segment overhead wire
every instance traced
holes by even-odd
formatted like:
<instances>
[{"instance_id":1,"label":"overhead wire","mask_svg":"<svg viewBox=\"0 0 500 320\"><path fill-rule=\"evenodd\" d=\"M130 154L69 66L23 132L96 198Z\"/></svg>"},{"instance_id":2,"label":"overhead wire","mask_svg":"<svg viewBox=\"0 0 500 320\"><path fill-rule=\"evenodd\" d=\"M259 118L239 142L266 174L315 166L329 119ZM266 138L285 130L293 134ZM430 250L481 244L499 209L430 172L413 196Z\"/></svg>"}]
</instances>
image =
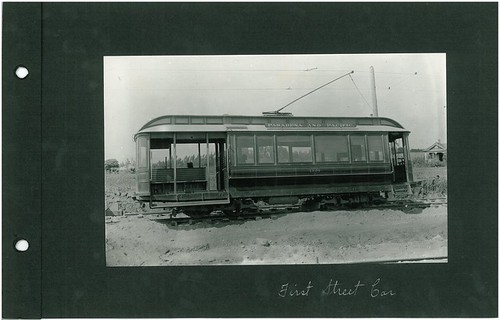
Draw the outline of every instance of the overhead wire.
<instances>
[{"instance_id":1,"label":"overhead wire","mask_svg":"<svg viewBox=\"0 0 500 320\"><path fill-rule=\"evenodd\" d=\"M368 102L356 84L354 80L350 74L349 75L349 76L353 84L357 90L358 92L361 96L370 109L372 109L372 107Z\"/></svg>"},{"instance_id":2,"label":"overhead wire","mask_svg":"<svg viewBox=\"0 0 500 320\"><path fill-rule=\"evenodd\" d=\"M410 74L402 80L397 83L394 85L390 85L388 86L388 90L392 90L390 89L392 88L399 85L403 82L407 80L414 75L416 75L419 73L415 72L411 74Z\"/></svg>"}]
</instances>

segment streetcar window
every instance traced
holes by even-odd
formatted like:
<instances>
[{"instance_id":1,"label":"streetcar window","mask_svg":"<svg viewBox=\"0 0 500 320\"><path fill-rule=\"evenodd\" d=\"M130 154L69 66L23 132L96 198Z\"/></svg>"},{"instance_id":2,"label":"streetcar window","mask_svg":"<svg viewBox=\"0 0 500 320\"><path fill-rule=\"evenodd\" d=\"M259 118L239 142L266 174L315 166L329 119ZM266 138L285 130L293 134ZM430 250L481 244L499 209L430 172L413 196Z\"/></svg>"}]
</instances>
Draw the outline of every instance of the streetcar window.
<instances>
[{"instance_id":1,"label":"streetcar window","mask_svg":"<svg viewBox=\"0 0 500 320\"><path fill-rule=\"evenodd\" d=\"M195 168L204 167L203 165L202 167L201 151L204 151L203 155L207 154L206 153L206 144L203 144L203 148L197 143L176 143L176 168L189 168L187 167ZM205 165L206 158L202 160Z\"/></svg>"},{"instance_id":2,"label":"streetcar window","mask_svg":"<svg viewBox=\"0 0 500 320\"><path fill-rule=\"evenodd\" d=\"M369 161L384 161L384 150L383 145L382 136L372 136L368 135L367 137L368 147Z\"/></svg>"},{"instance_id":3,"label":"streetcar window","mask_svg":"<svg viewBox=\"0 0 500 320\"><path fill-rule=\"evenodd\" d=\"M236 136L237 158L237 164L254 164L254 136L244 135Z\"/></svg>"},{"instance_id":4,"label":"streetcar window","mask_svg":"<svg viewBox=\"0 0 500 320\"><path fill-rule=\"evenodd\" d=\"M274 164L274 137L272 136L257 136L257 141L258 163L260 164Z\"/></svg>"},{"instance_id":5,"label":"streetcar window","mask_svg":"<svg viewBox=\"0 0 500 320\"><path fill-rule=\"evenodd\" d=\"M349 160L348 149L347 136L325 135L315 135L315 144L316 162L348 162Z\"/></svg>"},{"instance_id":6,"label":"streetcar window","mask_svg":"<svg viewBox=\"0 0 500 320\"><path fill-rule=\"evenodd\" d=\"M151 149L150 158L151 156L151 168L156 169L167 168L172 166L171 162L170 164L171 158L171 150L169 149Z\"/></svg>"},{"instance_id":7,"label":"streetcar window","mask_svg":"<svg viewBox=\"0 0 500 320\"><path fill-rule=\"evenodd\" d=\"M301 162L312 162L312 151L311 136L299 135L294 135L290 136L277 136L278 158L278 163L288 163L292 162L296 163Z\"/></svg>"},{"instance_id":8,"label":"streetcar window","mask_svg":"<svg viewBox=\"0 0 500 320\"><path fill-rule=\"evenodd\" d=\"M278 149L277 153L278 157L278 163L289 163L290 161L289 147L284 145L279 145L279 141L278 144Z\"/></svg>"},{"instance_id":9,"label":"streetcar window","mask_svg":"<svg viewBox=\"0 0 500 320\"><path fill-rule=\"evenodd\" d=\"M138 168L148 168L148 161L147 156L148 150L148 138L146 137L138 137L137 140L137 156Z\"/></svg>"},{"instance_id":10,"label":"streetcar window","mask_svg":"<svg viewBox=\"0 0 500 320\"><path fill-rule=\"evenodd\" d=\"M350 137L351 153L353 162L354 161L366 161L366 151L365 140L365 136L358 136L354 135Z\"/></svg>"}]
</instances>

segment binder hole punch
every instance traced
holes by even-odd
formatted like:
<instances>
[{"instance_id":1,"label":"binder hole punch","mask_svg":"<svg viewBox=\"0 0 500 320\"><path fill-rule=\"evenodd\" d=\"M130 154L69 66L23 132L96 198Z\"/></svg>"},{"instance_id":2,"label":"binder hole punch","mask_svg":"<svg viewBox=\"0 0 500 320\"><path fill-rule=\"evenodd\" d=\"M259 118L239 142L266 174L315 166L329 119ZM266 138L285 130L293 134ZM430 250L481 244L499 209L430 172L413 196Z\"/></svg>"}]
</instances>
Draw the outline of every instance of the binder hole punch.
<instances>
[{"instance_id":1,"label":"binder hole punch","mask_svg":"<svg viewBox=\"0 0 500 320\"><path fill-rule=\"evenodd\" d=\"M27 240L23 239L20 239L15 242L15 249L20 252L24 252L28 250L29 246L29 244Z\"/></svg>"},{"instance_id":2,"label":"binder hole punch","mask_svg":"<svg viewBox=\"0 0 500 320\"><path fill-rule=\"evenodd\" d=\"M15 72L16 76L20 79L24 79L28 76L29 72L27 68L25 66L21 65L20 65L16 67Z\"/></svg>"}]
</instances>

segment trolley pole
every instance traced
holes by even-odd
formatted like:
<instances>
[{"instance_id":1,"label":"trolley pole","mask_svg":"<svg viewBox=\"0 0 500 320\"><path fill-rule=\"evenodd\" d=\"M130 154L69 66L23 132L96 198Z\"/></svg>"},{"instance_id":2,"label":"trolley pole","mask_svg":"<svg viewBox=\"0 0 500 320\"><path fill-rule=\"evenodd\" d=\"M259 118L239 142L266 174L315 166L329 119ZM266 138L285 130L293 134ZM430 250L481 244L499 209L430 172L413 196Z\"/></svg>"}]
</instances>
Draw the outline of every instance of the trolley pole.
<instances>
[{"instance_id":1,"label":"trolley pole","mask_svg":"<svg viewBox=\"0 0 500 320\"><path fill-rule=\"evenodd\" d=\"M372 101L373 115L374 117L378 117L378 109L376 92L375 77L374 70L373 66L370 66L370 73L371 77L372 91L371 90L372 96Z\"/></svg>"}]
</instances>

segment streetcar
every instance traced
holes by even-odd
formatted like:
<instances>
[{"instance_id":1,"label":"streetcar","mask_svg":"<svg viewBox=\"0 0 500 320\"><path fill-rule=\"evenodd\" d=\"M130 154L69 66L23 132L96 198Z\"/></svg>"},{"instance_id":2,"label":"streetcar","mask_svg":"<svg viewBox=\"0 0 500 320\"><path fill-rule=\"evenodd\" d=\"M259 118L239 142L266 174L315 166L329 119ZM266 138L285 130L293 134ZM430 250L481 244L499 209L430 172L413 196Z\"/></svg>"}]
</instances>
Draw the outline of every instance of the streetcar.
<instances>
[{"instance_id":1,"label":"streetcar","mask_svg":"<svg viewBox=\"0 0 500 320\"><path fill-rule=\"evenodd\" d=\"M324 206L338 206L383 201L396 192L411 193L412 167L409 157L409 131L392 119L381 117L313 117L271 114L259 116L221 115L166 115L147 122L134 136L136 147L136 169L137 187L135 199L152 208L170 208L175 212L182 212L190 216L210 215L213 211L228 214L242 214L280 206L297 206L317 208Z\"/></svg>"}]
</instances>

